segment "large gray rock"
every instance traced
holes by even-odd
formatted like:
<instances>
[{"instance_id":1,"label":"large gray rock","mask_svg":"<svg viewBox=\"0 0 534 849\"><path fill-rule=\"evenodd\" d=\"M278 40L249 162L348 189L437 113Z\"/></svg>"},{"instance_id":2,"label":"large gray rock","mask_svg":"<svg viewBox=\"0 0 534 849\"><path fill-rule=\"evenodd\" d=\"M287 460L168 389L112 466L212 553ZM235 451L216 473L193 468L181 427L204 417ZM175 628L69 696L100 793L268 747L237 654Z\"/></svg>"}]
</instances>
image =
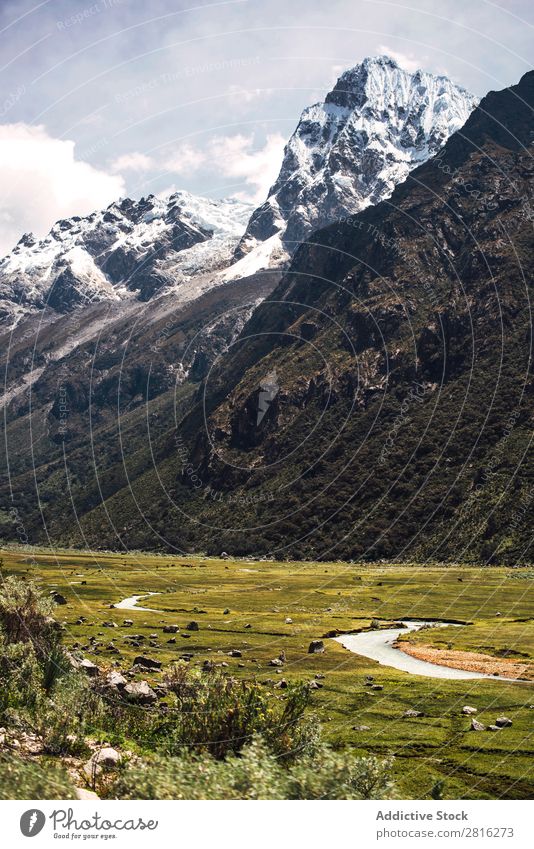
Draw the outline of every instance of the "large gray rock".
<instances>
[{"instance_id":1,"label":"large gray rock","mask_svg":"<svg viewBox=\"0 0 534 849\"><path fill-rule=\"evenodd\" d=\"M484 731L485 727L482 723L477 720L473 718L471 721L471 730L476 731Z\"/></svg>"},{"instance_id":2,"label":"large gray rock","mask_svg":"<svg viewBox=\"0 0 534 849\"><path fill-rule=\"evenodd\" d=\"M98 666L88 659L84 659L79 662L78 668L85 672L89 677L96 677L100 674L100 670Z\"/></svg>"},{"instance_id":3,"label":"large gray rock","mask_svg":"<svg viewBox=\"0 0 534 849\"><path fill-rule=\"evenodd\" d=\"M163 633L169 633L171 634L178 633L180 629L177 625L173 625L172 624L168 625L163 626Z\"/></svg>"},{"instance_id":4,"label":"large gray rock","mask_svg":"<svg viewBox=\"0 0 534 849\"><path fill-rule=\"evenodd\" d=\"M324 642L321 640L312 640L308 648L308 653L314 654L318 653L322 653L325 651Z\"/></svg>"},{"instance_id":5,"label":"large gray rock","mask_svg":"<svg viewBox=\"0 0 534 849\"><path fill-rule=\"evenodd\" d=\"M478 712L476 708L471 706L464 706L462 709L462 714L467 715L473 715L477 713Z\"/></svg>"},{"instance_id":6,"label":"large gray rock","mask_svg":"<svg viewBox=\"0 0 534 849\"><path fill-rule=\"evenodd\" d=\"M512 720L507 717L503 716L499 717L495 720L495 725L499 728L509 727L513 725Z\"/></svg>"},{"instance_id":7,"label":"large gray rock","mask_svg":"<svg viewBox=\"0 0 534 849\"><path fill-rule=\"evenodd\" d=\"M118 671L115 670L108 673L106 677L106 683L110 686L119 689L125 687L128 682L126 678Z\"/></svg>"},{"instance_id":8,"label":"large gray rock","mask_svg":"<svg viewBox=\"0 0 534 849\"><path fill-rule=\"evenodd\" d=\"M145 680L140 682L133 682L126 685L123 690L123 693L128 700L129 701L136 704L145 705L154 704L157 700L157 696Z\"/></svg>"}]
</instances>

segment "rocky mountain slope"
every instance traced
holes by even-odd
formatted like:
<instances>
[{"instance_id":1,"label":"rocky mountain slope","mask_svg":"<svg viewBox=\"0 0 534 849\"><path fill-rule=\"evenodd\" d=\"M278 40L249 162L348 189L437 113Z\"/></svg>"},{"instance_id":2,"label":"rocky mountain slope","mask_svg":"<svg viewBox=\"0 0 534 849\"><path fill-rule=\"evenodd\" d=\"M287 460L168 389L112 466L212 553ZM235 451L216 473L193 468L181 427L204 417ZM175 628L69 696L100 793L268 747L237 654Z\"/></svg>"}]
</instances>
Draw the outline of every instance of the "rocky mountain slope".
<instances>
[{"instance_id":1,"label":"rocky mountain slope","mask_svg":"<svg viewBox=\"0 0 534 849\"><path fill-rule=\"evenodd\" d=\"M290 253L313 231L390 196L395 186L404 180L411 170L437 153L452 133L463 126L476 104L476 98L447 78L419 71L411 75L386 55L365 59L362 63L343 73L323 103L317 103L305 109L297 127L285 149L282 167L265 203L254 211L238 250L238 255L245 254L259 242L270 241L270 249L274 251L281 242Z\"/></svg>"},{"instance_id":2,"label":"rocky mountain slope","mask_svg":"<svg viewBox=\"0 0 534 849\"><path fill-rule=\"evenodd\" d=\"M80 521L86 540L143 546L157 533L162 545L246 554L331 558L411 557L515 563L532 560L529 516L534 498L534 469L531 450L534 403L531 308L533 267L534 121L534 75L531 71L513 88L490 93L437 157L416 169L388 200L321 231L298 249L290 270L270 297L256 309L236 343L215 365L197 394L195 406L174 427L174 449L162 453L157 464ZM80 539L62 526L64 540Z\"/></svg>"}]
</instances>

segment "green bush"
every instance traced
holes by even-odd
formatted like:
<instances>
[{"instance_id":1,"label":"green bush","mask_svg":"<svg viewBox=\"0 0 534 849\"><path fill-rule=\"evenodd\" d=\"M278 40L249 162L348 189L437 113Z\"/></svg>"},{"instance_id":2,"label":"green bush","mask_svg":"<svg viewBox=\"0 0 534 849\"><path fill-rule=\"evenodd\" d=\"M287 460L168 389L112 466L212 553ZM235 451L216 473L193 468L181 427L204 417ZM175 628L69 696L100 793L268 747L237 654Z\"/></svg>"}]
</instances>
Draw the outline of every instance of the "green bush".
<instances>
[{"instance_id":1,"label":"green bush","mask_svg":"<svg viewBox=\"0 0 534 849\"><path fill-rule=\"evenodd\" d=\"M150 762L128 766L122 771L110 792L112 798L131 799L221 799L226 800L253 799L380 799L393 797L393 788L389 778L391 761L381 761L373 757L357 758L350 754L335 753L324 745L317 746L315 756L308 756L291 763L283 762L272 753L269 745L257 735L242 751L240 755L232 754L222 762L205 753L200 755L185 754L180 757L157 758Z\"/></svg>"},{"instance_id":2,"label":"green bush","mask_svg":"<svg viewBox=\"0 0 534 849\"><path fill-rule=\"evenodd\" d=\"M66 654L61 644L61 632L58 624L53 618L54 602L42 594L40 588L30 581L23 581L13 576L3 580L0 590L0 628L5 646L25 644L31 646L42 671L42 685L47 691L51 689L55 682L68 668Z\"/></svg>"},{"instance_id":3,"label":"green bush","mask_svg":"<svg viewBox=\"0 0 534 849\"><path fill-rule=\"evenodd\" d=\"M5 755L0 758L0 799L4 800L15 799L76 799L75 793L65 770L49 763L42 764L34 760L26 760L10 754L8 759Z\"/></svg>"},{"instance_id":4,"label":"green bush","mask_svg":"<svg viewBox=\"0 0 534 849\"><path fill-rule=\"evenodd\" d=\"M175 700L170 716L162 730L166 753L173 755L181 754L185 747L198 751L206 750L216 758L222 759L232 752L237 754L255 735L260 733L275 755L290 759L314 750L318 733L313 718L304 715L310 697L308 688L302 685L290 685L277 700L256 682L237 681L216 668L208 672L191 669L184 663L174 664L167 674L166 683Z\"/></svg>"}]
</instances>

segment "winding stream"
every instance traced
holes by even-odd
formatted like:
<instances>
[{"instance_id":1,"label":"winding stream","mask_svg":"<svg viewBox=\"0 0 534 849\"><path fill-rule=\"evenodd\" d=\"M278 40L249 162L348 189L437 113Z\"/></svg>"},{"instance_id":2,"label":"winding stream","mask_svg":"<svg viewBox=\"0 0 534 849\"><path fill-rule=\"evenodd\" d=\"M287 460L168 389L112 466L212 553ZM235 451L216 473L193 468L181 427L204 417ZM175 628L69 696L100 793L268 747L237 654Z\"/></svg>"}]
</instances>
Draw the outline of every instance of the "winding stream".
<instances>
[{"instance_id":1,"label":"winding stream","mask_svg":"<svg viewBox=\"0 0 534 849\"><path fill-rule=\"evenodd\" d=\"M140 595L134 595L123 600L115 604L114 607L118 609L133 611L156 612L163 612L151 608L139 606L138 601L159 593L153 592L147 592Z\"/></svg>"},{"instance_id":2,"label":"winding stream","mask_svg":"<svg viewBox=\"0 0 534 849\"><path fill-rule=\"evenodd\" d=\"M368 631L355 634L346 634L333 638L347 649L353 652L376 661L384 665L413 674L436 678L457 679L473 679L490 678L494 680L496 676L443 666L418 659L407 654L392 646L399 636L410 631L418 630L426 625L437 627L452 625L456 623L413 621L400 620L406 627ZM511 680L500 678L496 680Z\"/></svg>"}]
</instances>

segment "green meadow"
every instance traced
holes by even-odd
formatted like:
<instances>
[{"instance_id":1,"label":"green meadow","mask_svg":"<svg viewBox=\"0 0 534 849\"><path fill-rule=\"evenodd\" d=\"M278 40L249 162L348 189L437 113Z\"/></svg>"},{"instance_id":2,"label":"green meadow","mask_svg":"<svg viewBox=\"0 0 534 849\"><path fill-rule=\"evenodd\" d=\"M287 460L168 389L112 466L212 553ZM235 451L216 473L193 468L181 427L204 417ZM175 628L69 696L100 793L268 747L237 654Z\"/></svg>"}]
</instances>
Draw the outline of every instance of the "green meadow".
<instances>
[{"instance_id":1,"label":"green meadow","mask_svg":"<svg viewBox=\"0 0 534 849\"><path fill-rule=\"evenodd\" d=\"M236 678L254 679L273 689L280 680L318 682L310 709L320 721L324 736L331 745L363 754L394 757L393 768L398 795L407 798L528 798L534 790L534 685L497 679L448 680L418 676L388 668L344 649L331 636L381 626L403 618L453 620L463 627L425 630L409 636L414 642L523 660L534 658L534 570L490 567L268 561L115 553L10 549L2 552L2 574L35 579L46 592L54 590L67 600L56 608L57 619L64 625L64 645L79 650L102 668L128 670L138 653L160 661L164 670L137 675L155 685L170 663L184 657L191 666L211 661ZM505 714L514 724L496 733L471 731L471 719L461 713L464 704L478 708L477 718L486 725ZM119 609L113 606L129 596L155 593L139 602L153 611ZM323 639L324 654L308 654L310 640ZM403 715L410 708L424 715L407 719ZM174 634L162 632L168 624L180 629ZM130 645L132 635L141 636L138 647ZM198 630L186 629L191 620L198 624ZM372 689L366 676L383 689ZM282 667L269 662L282 657Z\"/></svg>"}]
</instances>

